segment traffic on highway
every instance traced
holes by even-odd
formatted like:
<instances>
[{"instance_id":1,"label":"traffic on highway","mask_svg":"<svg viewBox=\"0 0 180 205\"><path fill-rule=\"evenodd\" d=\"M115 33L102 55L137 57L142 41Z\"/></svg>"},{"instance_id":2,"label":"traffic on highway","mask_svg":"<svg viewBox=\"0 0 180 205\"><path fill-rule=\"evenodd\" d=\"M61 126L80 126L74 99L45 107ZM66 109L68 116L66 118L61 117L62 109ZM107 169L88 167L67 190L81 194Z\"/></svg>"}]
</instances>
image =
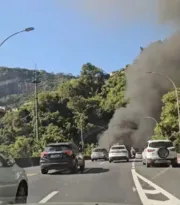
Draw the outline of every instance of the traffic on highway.
<instances>
[{"instance_id":1,"label":"traffic on highway","mask_svg":"<svg viewBox=\"0 0 180 205\"><path fill-rule=\"evenodd\" d=\"M130 1L120 0L60 0L38 1L1 1L1 9L0 58L1 62L0 69L0 205L20 204L35 205L39 204L60 205L180 205L180 34L180 0L150 0L146 1L134 0Z\"/></svg>"},{"instance_id":2,"label":"traffic on highway","mask_svg":"<svg viewBox=\"0 0 180 205\"><path fill-rule=\"evenodd\" d=\"M27 203L74 202L79 203L86 202L117 203L121 202L125 204L157 204L159 203L176 204L180 203L180 194L178 180L171 182L167 176L169 172L171 177L179 177L179 169L174 169L174 167L179 167L178 162L178 156L170 140L149 140L146 144L142 153L136 152L132 146L129 151L126 146L118 143L111 146L109 152L104 148L99 147L92 149L91 159L85 160L83 153L82 146L78 147L75 143L69 142L48 144L44 149L40 157L40 166L32 167L23 169L19 167L13 159L8 158L1 154L0 157L0 198L2 202L22 204ZM161 167L165 164L167 168Z\"/></svg>"}]
</instances>

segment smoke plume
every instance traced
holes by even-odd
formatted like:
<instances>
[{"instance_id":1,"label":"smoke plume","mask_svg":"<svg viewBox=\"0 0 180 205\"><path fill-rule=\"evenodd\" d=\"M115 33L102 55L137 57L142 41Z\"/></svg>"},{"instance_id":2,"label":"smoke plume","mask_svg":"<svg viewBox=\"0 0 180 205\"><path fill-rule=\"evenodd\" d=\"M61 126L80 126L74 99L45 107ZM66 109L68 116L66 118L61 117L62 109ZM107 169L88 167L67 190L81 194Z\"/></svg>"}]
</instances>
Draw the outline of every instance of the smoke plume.
<instances>
[{"instance_id":1,"label":"smoke plume","mask_svg":"<svg viewBox=\"0 0 180 205\"><path fill-rule=\"evenodd\" d=\"M93 21L94 24L98 24L98 26L106 25L108 27L113 25L118 26L122 28L122 23L127 24L129 27L128 23L147 22L154 20L154 23L167 23L176 27L179 23L180 13L180 1L178 0L120 0L82 0L70 1L66 0L62 1L63 0L59 1L58 0L58 4L69 8L77 10L79 13L83 15L82 18L88 18Z\"/></svg>"},{"instance_id":2,"label":"smoke plume","mask_svg":"<svg viewBox=\"0 0 180 205\"><path fill-rule=\"evenodd\" d=\"M163 76L155 74L149 74L146 72L160 72L170 77L175 82L176 86L180 86L180 32L176 32L171 36L163 41L158 41L151 44L147 47L137 56L132 65L129 66L126 70L127 83L126 96L130 101L127 107L118 109L115 113L109 124L108 129L101 136L99 142L100 146L108 148L110 143L114 143L119 142L136 146L137 147L142 147L146 141L152 136L155 125L155 122L149 119L145 119L145 116L149 116L159 120L162 106L161 97L167 92L174 89L172 84ZM157 22L160 23L165 23L179 28L180 16L180 0L160 0L157 1L154 13L158 11Z\"/></svg>"},{"instance_id":3,"label":"smoke plume","mask_svg":"<svg viewBox=\"0 0 180 205\"><path fill-rule=\"evenodd\" d=\"M177 86L180 86L180 33L178 32L163 41L158 41L151 44L140 53L135 59L133 64L126 69L127 84L126 93L126 97L130 99L130 104L128 104L127 108L119 108L115 113L109 124L108 129L101 136L99 140L100 146L108 148L110 143L120 142L130 144L134 144L134 146L143 146L144 142L152 136L155 124L152 120L143 118L147 116L153 117L159 120L162 104L161 100L162 95L173 89L172 84L163 76L152 74L147 74L146 72L151 71L160 72L170 77L175 82ZM76 9L81 14L83 14L83 18L90 18L95 25L110 27L114 25L123 29L122 25L131 26L131 23L140 23L153 24L157 26L167 25L173 29L179 29L180 21L180 0L77 0L70 3L67 0L63 2L65 6L71 6Z\"/></svg>"}]
</instances>

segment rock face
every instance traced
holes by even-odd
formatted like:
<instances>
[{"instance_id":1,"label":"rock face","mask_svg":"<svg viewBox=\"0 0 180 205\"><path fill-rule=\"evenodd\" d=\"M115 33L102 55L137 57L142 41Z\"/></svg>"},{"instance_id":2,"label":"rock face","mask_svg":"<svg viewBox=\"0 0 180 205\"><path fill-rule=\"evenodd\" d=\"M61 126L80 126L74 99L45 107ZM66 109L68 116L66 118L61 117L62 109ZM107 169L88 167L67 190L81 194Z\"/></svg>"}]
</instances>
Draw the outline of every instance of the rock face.
<instances>
[{"instance_id":1,"label":"rock face","mask_svg":"<svg viewBox=\"0 0 180 205\"><path fill-rule=\"evenodd\" d=\"M34 84L32 83L34 79L35 75L35 71L33 70L24 69L18 68L14 68L0 67L0 106L9 106L14 107L24 102L24 101L27 97L33 93L34 89ZM69 79L76 78L70 74L64 75L66 74L60 73L56 74L50 73L45 72L47 71L41 70L37 72L37 78L41 81L38 85L39 90L53 90L62 82Z\"/></svg>"}]
</instances>

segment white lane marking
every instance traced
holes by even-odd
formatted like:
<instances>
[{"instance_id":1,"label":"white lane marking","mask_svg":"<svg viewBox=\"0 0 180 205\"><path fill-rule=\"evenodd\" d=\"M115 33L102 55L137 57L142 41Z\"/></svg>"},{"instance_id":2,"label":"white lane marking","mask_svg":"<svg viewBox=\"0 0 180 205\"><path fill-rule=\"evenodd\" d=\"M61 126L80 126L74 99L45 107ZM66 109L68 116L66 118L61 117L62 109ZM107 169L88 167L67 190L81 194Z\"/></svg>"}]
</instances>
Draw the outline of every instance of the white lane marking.
<instances>
[{"instance_id":1,"label":"white lane marking","mask_svg":"<svg viewBox=\"0 0 180 205\"><path fill-rule=\"evenodd\" d=\"M164 204L162 205L169 204L180 204L180 200L178 199L174 196L162 188L158 186L152 182L136 172L135 169L133 169L131 170L134 182L138 193L140 198L143 205L149 204L154 205L159 205ZM156 200L148 199L147 195L146 197L147 190L144 190L141 185L138 179L138 177L142 180L147 183L154 188L155 188L156 192L156 193L154 192L155 195L158 191L158 193L161 193L166 196L169 200L165 201L161 201L163 202Z\"/></svg>"},{"instance_id":2,"label":"white lane marking","mask_svg":"<svg viewBox=\"0 0 180 205\"><path fill-rule=\"evenodd\" d=\"M136 188L133 186L132 188L133 192L136 192Z\"/></svg>"},{"instance_id":3,"label":"white lane marking","mask_svg":"<svg viewBox=\"0 0 180 205\"><path fill-rule=\"evenodd\" d=\"M143 190L137 177L135 169L132 169L131 172L132 172L132 176L134 181L134 183L136 187L136 189L139 195L141 201L143 205L148 204L147 202L148 202L147 198L144 192L143 191Z\"/></svg>"},{"instance_id":4,"label":"white lane marking","mask_svg":"<svg viewBox=\"0 0 180 205\"><path fill-rule=\"evenodd\" d=\"M45 203L60 191L54 191L52 192L41 200L39 203Z\"/></svg>"},{"instance_id":5,"label":"white lane marking","mask_svg":"<svg viewBox=\"0 0 180 205\"><path fill-rule=\"evenodd\" d=\"M32 176L37 175L37 173L27 173L27 176Z\"/></svg>"},{"instance_id":6,"label":"white lane marking","mask_svg":"<svg viewBox=\"0 0 180 205\"><path fill-rule=\"evenodd\" d=\"M100 162L101 165L105 163L106 162Z\"/></svg>"},{"instance_id":7,"label":"white lane marking","mask_svg":"<svg viewBox=\"0 0 180 205\"><path fill-rule=\"evenodd\" d=\"M157 190L148 190L144 189L144 192L147 194L158 194L161 193Z\"/></svg>"},{"instance_id":8,"label":"white lane marking","mask_svg":"<svg viewBox=\"0 0 180 205\"><path fill-rule=\"evenodd\" d=\"M173 204L175 203L176 204L180 204L180 200L178 199L174 196L162 188L158 186L149 180L137 173L136 173L139 178L140 178L151 186L155 188L156 190L160 190L159 191L170 199L171 199Z\"/></svg>"},{"instance_id":9,"label":"white lane marking","mask_svg":"<svg viewBox=\"0 0 180 205\"><path fill-rule=\"evenodd\" d=\"M133 160L132 165L132 169L135 169L135 162Z\"/></svg>"},{"instance_id":10,"label":"white lane marking","mask_svg":"<svg viewBox=\"0 0 180 205\"><path fill-rule=\"evenodd\" d=\"M158 177L163 174L171 168L166 168L164 169L158 173L158 174L151 178L151 180L152 180Z\"/></svg>"}]
</instances>

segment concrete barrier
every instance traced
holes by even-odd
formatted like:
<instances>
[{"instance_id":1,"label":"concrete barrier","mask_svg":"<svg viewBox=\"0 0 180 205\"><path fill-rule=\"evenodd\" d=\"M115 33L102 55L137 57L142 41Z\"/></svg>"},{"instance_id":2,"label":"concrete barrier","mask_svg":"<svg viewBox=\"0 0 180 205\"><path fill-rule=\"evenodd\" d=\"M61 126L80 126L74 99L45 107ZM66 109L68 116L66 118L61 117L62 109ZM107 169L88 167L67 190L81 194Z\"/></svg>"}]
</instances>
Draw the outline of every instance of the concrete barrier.
<instances>
[{"instance_id":1,"label":"concrete barrier","mask_svg":"<svg viewBox=\"0 0 180 205\"><path fill-rule=\"evenodd\" d=\"M40 157L31 157L29 158L15 158L16 163L21 167L25 168L28 167L39 166L40 164ZM85 156L85 160L89 160L92 158L89 156Z\"/></svg>"},{"instance_id":2,"label":"concrete barrier","mask_svg":"<svg viewBox=\"0 0 180 205\"><path fill-rule=\"evenodd\" d=\"M40 157L31 157L29 158L15 158L16 163L21 167L25 168L26 167L38 166L39 165Z\"/></svg>"}]
</instances>

